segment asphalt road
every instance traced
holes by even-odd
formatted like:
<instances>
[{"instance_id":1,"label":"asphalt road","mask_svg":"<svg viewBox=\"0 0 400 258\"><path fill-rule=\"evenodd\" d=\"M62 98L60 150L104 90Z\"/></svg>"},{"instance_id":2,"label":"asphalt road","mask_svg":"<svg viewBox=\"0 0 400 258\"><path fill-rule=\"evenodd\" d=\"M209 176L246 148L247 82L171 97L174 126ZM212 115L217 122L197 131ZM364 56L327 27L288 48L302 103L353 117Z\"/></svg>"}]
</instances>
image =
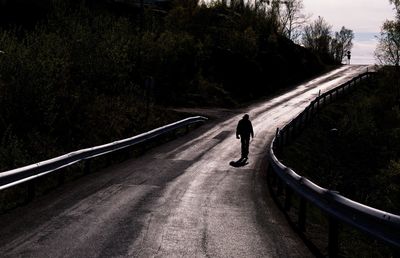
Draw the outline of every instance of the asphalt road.
<instances>
[{"instance_id":1,"label":"asphalt road","mask_svg":"<svg viewBox=\"0 0 400 258\"><path fill-rule=\"evenodd\" d=\"M267 147L273 136L277 127L281 127L302 111L317 94L339 85L366 70L366 66L346 66L303 84L269 100L253 105L245 110L207 111L217 117L189 134L151 150L142 156L108 168L67 184L23 207L18 208L0 217L0 257L235 257L313 257L309 251L288 225L286 221L271 199L266 188L265 173ZM244 112L248 112L254 127L255 137L250 146L249 164L240 168L231 167L228 162L240 158L240 141L235 138L235 127Z\"/></svg>"}]
</instances>

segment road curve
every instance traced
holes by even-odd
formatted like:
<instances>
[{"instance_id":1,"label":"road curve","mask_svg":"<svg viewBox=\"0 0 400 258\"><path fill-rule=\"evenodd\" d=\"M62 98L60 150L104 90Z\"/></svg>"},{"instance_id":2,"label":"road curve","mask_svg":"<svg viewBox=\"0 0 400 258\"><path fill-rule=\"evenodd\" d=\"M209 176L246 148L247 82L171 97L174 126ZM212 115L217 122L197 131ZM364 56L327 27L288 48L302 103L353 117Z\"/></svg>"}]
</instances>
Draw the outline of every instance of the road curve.
<instances>
[{"instance_id":1,"label":"road curve","mask_svg":"<svg viewBox=\"0 0 400 258\"><path fill-rule=\"evenodd\" d=\"M345 66L303 84L269 100L254 105L245 110L231 110L191 133L173 141L153 149L142 156L108 168L67 184L25 206L0 216L0 253L2 257L229 257L313 257L289 226L269 196L265 183L264 170L268 144L271 140L277 127L281 127L302 111L317 94L339 85L366 70L366 66ZM235 137L235 126L245 111L249 113L255 130L255 139L251 142L249 163L246 167L236 168L229 166L229 162L240 157L240 143Z\"/></svg>"}]
</instances>

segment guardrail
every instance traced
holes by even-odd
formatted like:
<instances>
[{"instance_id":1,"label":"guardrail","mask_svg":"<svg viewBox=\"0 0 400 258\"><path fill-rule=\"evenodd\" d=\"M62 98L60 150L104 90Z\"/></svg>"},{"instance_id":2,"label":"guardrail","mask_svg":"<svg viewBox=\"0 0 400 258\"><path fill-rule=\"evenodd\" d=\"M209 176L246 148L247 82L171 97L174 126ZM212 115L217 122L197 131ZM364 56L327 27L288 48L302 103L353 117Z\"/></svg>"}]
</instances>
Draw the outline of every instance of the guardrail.
<instances>
[{"instance_id":1,"label":"guardrail","mask_svg":"<svg viewBox=\"0 0 400 258\"><path fill-rule=\"evenodd\" d=\"M3 172L0 173L0 190L2 190L29 181L72 165L81 161L86 161L85 167L89 168L90 167L88 162L93 158L123 149L134 146L140 143L146 142L181 128L188 127L193 124L202 123L208 119L199 115L194 117L190 117L179 121L138 135L133 137L94 147L79 150L54 158L19 168ZM30 185L29 192L32 192L32 185Z\"/></svg>"},{"instance_id":2,"label":"guardrail","mask_svg":"<svg viewBox=\"0 0 400 258\"><path fill-rule=\"evenodd\" d=\"M293 193L299 196L300 201L297 216L297 227L300 232L305 232L306 226L307 208L307 204L311 204L317 207L327 215L328 219L328 257L337 257L339 252L338 223L344 223L353 227L371 236L376 239L382 240L385 244L397 250L400 250L400 216L372 208L356 202L342 196L336 192L320 187L309 180L297 174L291 169L282 164L274 153L279 153L285 145L289 144L296 136L312 119L318 112L321 107L331 102L344 94L362 80L374 77L374 73L368 72L358 76L347 82L319 96L314 100L294 119L281 129L277 129L276 136L273 140L270 149L268 176L268 182L271 192L275 198L281 197L283 203L279 203L284 211L287 212L291 209Z\"/></svg>"}]
</instances>

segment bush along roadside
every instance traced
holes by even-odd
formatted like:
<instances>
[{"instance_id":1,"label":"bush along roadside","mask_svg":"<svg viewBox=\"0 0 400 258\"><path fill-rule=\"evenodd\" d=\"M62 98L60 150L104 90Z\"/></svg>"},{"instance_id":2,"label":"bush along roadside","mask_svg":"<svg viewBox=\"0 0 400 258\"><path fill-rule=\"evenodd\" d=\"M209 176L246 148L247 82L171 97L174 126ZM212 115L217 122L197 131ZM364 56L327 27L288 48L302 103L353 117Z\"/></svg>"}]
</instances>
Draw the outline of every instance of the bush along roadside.
<instances>
[{"instance_id":1,"label":"bush along roadside","mask_svg":"<svg viewBox=\"0 0 400 258\"><path fill-rule=\"evenodd\" d=\"M400 171L399 167L400 135L400 111L399 90L395 73L390 69L384 69L379 72L376 82L361 82L354 91L344 98L326 106L293 143L284 149L281 157L284 164L292 168L299 174L308 178L322 187L338 191L344 196L366 205L400 215ZM341 248L343 257L386 257L391 254L388 249L349 228L345 227L340 236L343 240Z\"/></svg>"}]
</instances>

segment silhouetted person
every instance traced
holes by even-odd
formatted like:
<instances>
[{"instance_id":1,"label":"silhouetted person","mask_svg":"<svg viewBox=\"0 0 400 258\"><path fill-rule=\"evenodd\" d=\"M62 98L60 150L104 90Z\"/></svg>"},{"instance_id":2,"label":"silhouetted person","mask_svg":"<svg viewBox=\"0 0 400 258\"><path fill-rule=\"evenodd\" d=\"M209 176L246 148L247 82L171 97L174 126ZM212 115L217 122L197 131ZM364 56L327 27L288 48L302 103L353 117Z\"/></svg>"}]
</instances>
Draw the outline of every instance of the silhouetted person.
<instances>
[{"instance_id":1,"label":"silhouetted person","mask_svg":"<svg viewBox=\"0 0 400 258\"><path fill-rule=\"evenodd\" d=\"M237 139L241 139L241 159L248 158L249 151L250 135L253 139L254 135L252 124L250 120L249 119L249 115L245 114L241 120L238 123L236 131L236 135Z\"/></svg>"},{"instance_id":2,"label":"silhouetted person","mask_svg":"<svg viewBox=\"0 0 400 258\"><path fill-rule=\"evenodd\" d=\"M350 64L351 54L351 52L349 51L347 51L347 64Z\"/></svg>"}]
</instances>

